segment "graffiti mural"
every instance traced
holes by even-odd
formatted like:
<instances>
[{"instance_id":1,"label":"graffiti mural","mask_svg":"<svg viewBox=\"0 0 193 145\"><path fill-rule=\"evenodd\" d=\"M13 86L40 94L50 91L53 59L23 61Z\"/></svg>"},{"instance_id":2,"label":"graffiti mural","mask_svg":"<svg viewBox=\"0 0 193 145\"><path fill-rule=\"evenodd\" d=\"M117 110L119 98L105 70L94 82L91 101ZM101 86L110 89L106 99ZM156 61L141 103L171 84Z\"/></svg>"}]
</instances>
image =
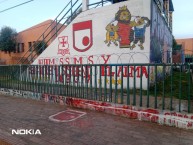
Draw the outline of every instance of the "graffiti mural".
<instances>
[{"instance_id":1,"label":"graffiti mural","mask_svg":"<svg viewBox=\"0 0 193 145\"><path fill-rule=\"evenodd\" d=\"M150 46L150 62L153 63L166 63L170 62L172 43L172 35L165 21L164 17L160 14L158 9L156 5L153 2L152 4L152 15L151 28L150 41L151 39Z\"/></svg>"},{"instance_id":2,"label":"graffiti mural","mask_svg":"<svg viewBox=\"0 0 193 145\"><path fill-rule=\"evenodd\" d=\"M116 42L119 42L119 46L121 48L130 48L131 50L136 47L136 45L137 43L141 50L145 49L144 48L143 44L145 41L145 35L146 27L149 27L150 23L150 20L146 17L136 16L132 16L130 12L127 7L128 6L122 6L124 7L119 7L119 9L117 13L115 14L115 18L114 22L110 23L106 26L106 39L104 42L109 46L112 44L110 43L114 43L115 46L118 46L118 43Z\"/></svg>"},{"instance_id":3,"label":"graffiti mural","mask_svg":"<svg viewBox=\"0 0 193 145\"><path fill-rule=\"evenodd\" d=\"M134 44L132 45L132 49L136 47L135 43L136 45L139 41L138 47L139 46L142 51L144 48L143 44L145 41L145 36L146 26L147 28L150 24L150 20L146 17L142 17L138 16L137 18L136 16L134 23L133 22L134 30Z\"/></svg>"},{"instance_id":4,"label":"graffiti mural","mask_svg":"<svg viewBox=\"0 0 193 145\"><path fill-rule=\"evenodd\" d=\"M141 120L157 123L161 125L176 126L174 127L189 129L193 129L193 116L190 114L186 114L168 111L164 111L164 112L157 109L150 109L152 108L147 109L134 106L123 105L110 103L104 102L95 101L82 99L67 97L66 99L66 103L67 105L79 108L92 110L96 111L103 112L115 115L126 117L128 118Z\"/></svg>"},{"instance_id":5,"label":"graffiti mural","mask_svg":"<svg viewBox=\"0 0 193 145\"><path fill-rule=\"evenodd\" d=\"M9 95L19 97L29 98L34 99L40 100L41 96L41 93L32 92L28 91L24 91L20 90L12 89L1 88L0 90L0 94Z\"/></svg>"},{"instance_id":6,"label":"graffiti mural","mask_svg":"<svg viewBox=\"0 0 193 145\"><path fill-rule=\"evenodd\" d=\"M62 105L64 105L65 99L65 97L63 96L56 95L46 94L42 94L41 99L42 100L46 102L56 103Z\"/></svg>"}]
</instances>

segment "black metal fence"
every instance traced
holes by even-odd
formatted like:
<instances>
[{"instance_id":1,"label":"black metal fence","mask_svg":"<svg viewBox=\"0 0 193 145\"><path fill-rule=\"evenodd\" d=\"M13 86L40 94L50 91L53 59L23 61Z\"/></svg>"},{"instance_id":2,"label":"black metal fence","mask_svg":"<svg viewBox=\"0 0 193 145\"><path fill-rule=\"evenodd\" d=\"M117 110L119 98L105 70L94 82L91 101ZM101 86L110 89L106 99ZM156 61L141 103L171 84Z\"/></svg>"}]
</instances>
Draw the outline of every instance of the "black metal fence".
<instances>
[{"instance_id":1,"label":"black metal fence","mask_svg":"<svg viewBox=\"0 0 193 145\"><path fill-rule=\"evenodd\" d=\"M50 94L68 96L93 100L116 103L143 107L182 112L193 112L192 102L193 98L193 81L192 74L193 64L187 64L117 64L95 65L59 65L55 66L47 65L32 65L30 66L26 65L0 66L0 88L4 88L27 91L45 94Z\"/></svg>"}]
</instances>

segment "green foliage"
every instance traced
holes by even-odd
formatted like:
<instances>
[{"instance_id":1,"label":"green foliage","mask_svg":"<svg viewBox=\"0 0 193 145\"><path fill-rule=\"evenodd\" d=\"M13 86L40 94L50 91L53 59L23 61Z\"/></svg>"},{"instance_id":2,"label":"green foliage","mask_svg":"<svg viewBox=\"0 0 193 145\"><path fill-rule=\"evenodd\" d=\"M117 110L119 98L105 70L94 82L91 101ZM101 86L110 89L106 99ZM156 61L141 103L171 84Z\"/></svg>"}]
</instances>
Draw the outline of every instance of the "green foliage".
<instances>
[{"instance_id":1,"label":"green foliage","mask_svg":"<svg viewBox=\"0 0 193 145\"><path fill-rule=\"evenodd\" d=\"M13 29L7 26L3 27L2 27L0 31L0 50L3 51L7 52L11 53L9 52L13 52L15 51L16 41L16 37L17 33L16 30Z\"/></svg>"},{"instance_id":2,"label":"green foliage","mask_svg":"<svg viewBox=\"0 0 193 145\"><path fill-rule=\"evenodd\" d=\"M37 41L34 43L34 47L35 51L38 55L42 53L44 51L47 46L46 42L44 41Z\"/></svg>"},{"instance_id":3,"label":"green foliage","mask_svg":"<svg viewBox=\"0 0 193 145\"><path fill-rule=\"evenodd\" d=\"M164 81L159 82L155 83L157 84L157 92L158 96L162 96L163 94L163 90L165 91L165 97L171 97L172 94L172 97L180 99L188 100L188 98L190 94L190 98L193 99L193 84L190 72L185 72L173 71L173 74L169 76L166 77ZM153 94L154 94L155 88L155 86L152 86L150 89L150 93ZM163 84L164 84L164 88L163 89ZM190 88L190 93L189 91ZM180 80L181 78L181 82ZM172 89L172 93L171 91Z\"/></svg>"},{"instance_id":4,"label":"green foliage","mask_svg":"<svg viewBox=\"0 0 193 145\"><path fill-rule=\"evenodd\" d=\"M174 50L177 46L178 45L174 37L173 40L173 48Z\"/></svg>"}]
</instances>

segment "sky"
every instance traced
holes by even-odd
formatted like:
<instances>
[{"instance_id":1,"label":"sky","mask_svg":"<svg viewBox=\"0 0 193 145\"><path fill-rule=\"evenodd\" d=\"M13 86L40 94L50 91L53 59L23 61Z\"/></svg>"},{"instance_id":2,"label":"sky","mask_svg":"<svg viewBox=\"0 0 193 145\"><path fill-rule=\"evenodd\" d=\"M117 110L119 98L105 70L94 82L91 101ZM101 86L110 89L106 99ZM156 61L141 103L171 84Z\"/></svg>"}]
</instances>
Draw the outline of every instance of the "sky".
<instances>
[{"instance_id":1,"label":"sky","mask_svg":"<svg viewBox=\"0 0 193 145\"><path fill-rule=\"evenodd\" d=\"M8 26L12 28L16 29L17 32L19 32L44 21L50 19L55 19L55 18L70 0L32 0L34 1L26 0L0 0L0 29L4 26ZM185 1L177 0L173 0L174 9L173 18L173 34L176 39L183 38L193 38L193 10L192 6L193 4L193 0L183 0ZM4 10L23 3L30 1L30 2L25 4L6 11L2 12Z\"/></svg>"}]
</instances>

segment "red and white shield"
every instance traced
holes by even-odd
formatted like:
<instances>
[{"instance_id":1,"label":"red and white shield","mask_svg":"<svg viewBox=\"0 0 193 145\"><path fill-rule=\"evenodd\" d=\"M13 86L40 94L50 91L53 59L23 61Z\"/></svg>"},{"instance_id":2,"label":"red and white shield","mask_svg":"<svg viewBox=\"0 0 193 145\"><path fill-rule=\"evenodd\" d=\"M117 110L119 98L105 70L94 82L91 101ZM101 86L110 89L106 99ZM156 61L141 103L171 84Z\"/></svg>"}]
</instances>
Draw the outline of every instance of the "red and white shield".
<instances>
[{"instance_id":1,"label":"red and white shield","mask_svg":"<svg viewBox=\"0 0 193 145\"><path fill-rule=\"evenodd\" d=\"M92 27L92 21L90 20L88 21L87 21L76 23L73 24L73 46L76 51L80 52L84 52L91 48L91 47L93 44Z\"/></svg>"}]
</instances>

